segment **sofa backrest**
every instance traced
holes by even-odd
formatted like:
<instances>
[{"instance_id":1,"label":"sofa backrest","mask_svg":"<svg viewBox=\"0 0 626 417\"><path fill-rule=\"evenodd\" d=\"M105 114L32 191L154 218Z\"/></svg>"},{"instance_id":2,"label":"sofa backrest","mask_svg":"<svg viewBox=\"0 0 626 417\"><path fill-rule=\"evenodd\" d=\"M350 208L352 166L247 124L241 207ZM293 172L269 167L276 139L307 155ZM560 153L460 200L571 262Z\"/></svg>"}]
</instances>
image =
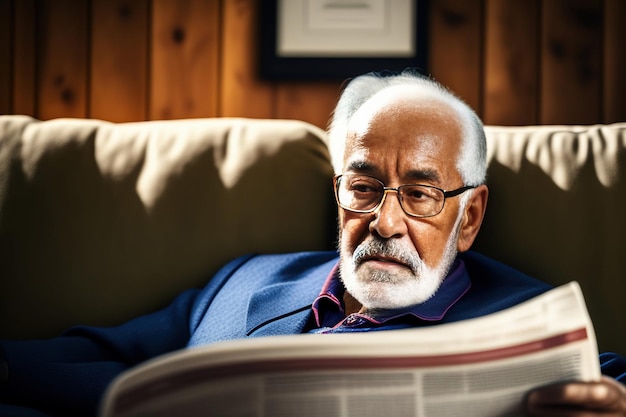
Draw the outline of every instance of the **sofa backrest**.
<instances>
[{"instance_id":1,"label":"sofa backrest","mask_svg":"<svg viewBox=\"0 0 626 417\"><path fill-rule=\"evenodd\" d=\"M184 289L203 286L224 263L242 254L332 249L336 238L335 211L332 194L332 175L324 131L300 121L223 118L113 124L96 120L58 119L44 122L21 116L0 116L0 273L3 282L0 292L0 337L41 337L53 335L74 324L112 325L163 306Z\"/></svg>"},{"instance_id":2,"label":"sofa backrest","mask_svg":"<svg viewBox=\"0 0 626 417\"><path fill-rule=\"evenodd\" d=\"M0 116L0 277L0 337L40 337L52 335L73 324L112 325L165 305L182 289L203 285L220 266L237 255L252 252L262 253L333 249L336 237L336 210L331 188L332 171L323 130L299 121L223 118L113 124L94 120L61 119L42 122L24 116ZM486 218L473 248L557 286L575 279L581 284L596 330L601 349L626 353L626 311L622 300L626 294L626 255L626 123L594 126L567 126L487 127L490 195Z\"/></svg>"}]
</instances>

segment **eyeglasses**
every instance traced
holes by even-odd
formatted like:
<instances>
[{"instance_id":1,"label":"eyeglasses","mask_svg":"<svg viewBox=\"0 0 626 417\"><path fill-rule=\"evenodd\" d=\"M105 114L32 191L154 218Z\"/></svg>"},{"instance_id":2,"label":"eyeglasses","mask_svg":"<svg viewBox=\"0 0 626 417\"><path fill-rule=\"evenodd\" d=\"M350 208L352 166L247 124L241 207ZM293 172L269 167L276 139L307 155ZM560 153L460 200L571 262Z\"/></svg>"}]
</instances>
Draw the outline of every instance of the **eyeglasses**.
<instances>
[{"instance_id":1,"label":"eyeglasses","mask_svg":"<svg viewBox=\"0 0 626 417\"><path fill-rule=\"evenodd\" d=\"M420 218L435 216L443 210L446 198L457 196L476 186L464 186L451 191L445 191L437 187L417 184L403 185L396 187L387 187L379 180L371 176L356 174L343 174L334 177L335 198L339 206L347 210L358 213L370 213L378 209L383 203L387 193L392 191L396 192L401 207L407 215Z\"/></svg>"}]
</instances>

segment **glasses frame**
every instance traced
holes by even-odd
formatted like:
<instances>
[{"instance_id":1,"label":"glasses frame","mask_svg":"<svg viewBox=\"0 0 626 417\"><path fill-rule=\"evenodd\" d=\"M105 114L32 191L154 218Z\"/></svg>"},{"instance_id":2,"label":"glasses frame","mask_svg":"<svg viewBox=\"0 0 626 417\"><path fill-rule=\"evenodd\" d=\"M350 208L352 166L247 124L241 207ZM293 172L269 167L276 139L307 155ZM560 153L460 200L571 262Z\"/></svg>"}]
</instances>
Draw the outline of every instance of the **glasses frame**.
<instances>
[{"instance_id":1,"label":"glasses frame","mask_svg":"<svg viewBox=\"0 0 626 417\"><path fill-rule=\"evenodd\" d=\"M438 187L429 185L416 183L414 184L404 184L397 187L388 187L380 180L374 177L368 175L354 174L341 174L333 176L333 180L335 199L339 207L351 212L358 213L371 213L377 211L384 203L388 192L395 192L403 212L410 217L419 218L426 218L433 217L441 213L445 207L445 203L448 198L457 196L468 190L476 188L476 186L463 186L456 189L447 191ZM346 175L358 175L372 179L379 183L382 187L382 196L377 204L373 208L366 210L359 210L348 207L342 204L339 199L339 191L340 179ZM437 190L441 192L443 196L443 202L439 211L433 214L427 215L419 215L408 212L405 208L401 197L400 190L405 187L409 187L411 186L418 186Z\"/></svg>"}]
</instances>

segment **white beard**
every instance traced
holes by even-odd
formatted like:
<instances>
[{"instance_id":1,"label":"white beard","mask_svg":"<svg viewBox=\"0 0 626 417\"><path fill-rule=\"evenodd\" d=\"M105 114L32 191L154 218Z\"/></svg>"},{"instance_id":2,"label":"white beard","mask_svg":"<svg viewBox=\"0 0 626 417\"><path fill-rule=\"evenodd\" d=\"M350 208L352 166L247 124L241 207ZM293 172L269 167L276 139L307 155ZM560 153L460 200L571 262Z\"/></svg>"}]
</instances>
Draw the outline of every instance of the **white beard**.
<instances>
[{"instance_id":1,"label":"white beard","mask_svg":"<svg viewBox=\"0 0 626 417\"><path fill-rule=\"evenodd\" d=\"M347 291L367 310L390 310L404 308L422 303L434 295L447 275L457 255L456 244L461 222L463 210L461 210L448 239L439 263L433 268L427 266L416 251L405 247L393 239L385 240L376 238L363 242L351 254L341 246L340 277ZM375 254L386 255L401 260L409 266L405 273L393 274L379 270L372 270L366 265L359 265L363 256Z\"/></svg>"}]
</instances>

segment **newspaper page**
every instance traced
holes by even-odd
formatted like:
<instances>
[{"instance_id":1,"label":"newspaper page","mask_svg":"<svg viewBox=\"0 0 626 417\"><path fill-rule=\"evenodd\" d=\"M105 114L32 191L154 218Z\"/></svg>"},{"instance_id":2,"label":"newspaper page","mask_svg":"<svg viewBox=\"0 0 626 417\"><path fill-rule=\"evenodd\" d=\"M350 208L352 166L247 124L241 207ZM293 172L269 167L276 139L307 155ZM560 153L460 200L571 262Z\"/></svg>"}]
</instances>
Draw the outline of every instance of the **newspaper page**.
<instances>
[{"instance_id":1,"label":"newspaper page","mask_svg":"<svg viewBox=\"0 0 626 417\"><path fill-rule=\"evenodd\" d=\"M579 286L573 281L509 309L479 318L422 328L351 334L278 336L219 343L214 345L180 351L157 358L123 374L109 387L102 404L101 417L177 416L261 417L322 416L326 417L521 416L524 396L534 387L565 380L597 380L600 376L596 340Z\"/></svg>"}]
</instances>

